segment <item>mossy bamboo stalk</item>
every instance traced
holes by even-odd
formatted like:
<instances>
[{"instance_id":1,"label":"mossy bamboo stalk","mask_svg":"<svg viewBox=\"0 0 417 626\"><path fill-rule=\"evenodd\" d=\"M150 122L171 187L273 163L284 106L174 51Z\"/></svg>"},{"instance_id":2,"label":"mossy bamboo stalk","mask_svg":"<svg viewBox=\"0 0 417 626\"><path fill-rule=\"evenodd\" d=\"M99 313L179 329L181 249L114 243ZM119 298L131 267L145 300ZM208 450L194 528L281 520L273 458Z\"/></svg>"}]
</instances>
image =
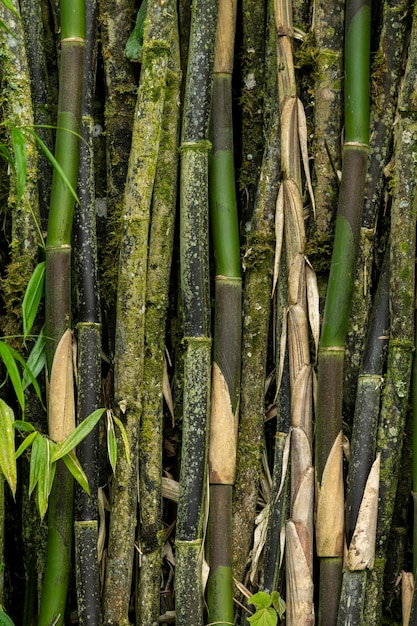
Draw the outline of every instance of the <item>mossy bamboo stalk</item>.
<instances>
[{"instance_id":1,"label":"mossy bamboo stalk","mask_svg":"<svg viewBox=\"0 0 417 626\"><path fill-rule=\"evenodd\" d=\"M142 408L147 267L150 212L159 147L171 37L173 10L170 4L162 6L152 3L148 8L145 26L141 70L124 202L123 231L121 246L118 283L115 361L115 402L125 426L130 447L131 463L125 457L122 441L118 442L119 451L117 468L113 480L109 541L104 598L104 622L109 623L129 624L128 617L133 564L137 499L137 485L138 449Z\"/></svg>"},{"instance_id":2,"label":"mossy bamboo stalk","mask_svg":"<svg viewBox=\"0 0 417 626\"><path fill-rule=\"evenodd\" d=\"M368 578L365 623L369 625L381 623L383 574L387 557L387 546L398 480L406 409L408 397L414 340L413 317L414 313L415 267L414 259L415 251L416 185L416 167L413 155L415 151L417 136L416 113L417 109L414 88L417 72L417 46L414 38L417 25L416 7L414 7L412 30L405 74L399 96L394 133L394 162L393 167L394 185L391 211L390 268L390 306L391 326L388 353L387 372L383 391L377 445L377 449L381 454L381 472L376 549L375 568Z\"/></svg>"},{"instance_id":3,"label":"mossy bamboo stalk","mask_svg":"<svg viewBox=\"0 0 417 626\"><path fill-rule=\"evenodd\" d=\"M162 551L164 535L162 507L163 389L163 374L165 359L165 332L168 302L168 294L172 256L177 188L179 125L179 96L181 81L177 21L174 13L171 37L171 56L168 63L167 82L160 144L152 203L152 216L149 249L145 323L145 342L146 356L144 374L143 412L141 422L139 449L139 491L140 513L138 536L138 544L142 555L140 563L137 608L137 625L148 626L159 624Z\"/></svg>"},{"instance_id":4,"label":"mossy bamboo stalk","mask_svg":"<svg viewBox=\"0 0 417 626\"><path fill-rule=\"evenodd\" d=\"M85 5L83 0L72 1L61 0L60 8L61 26L61 66L55 156L73 189L77 187L79 156L79 136L81 115L82 83L85 41ZM74 195L55 169L54 171L46 246L45 298L47 349L47 365L50 372L53 356L58 343L71 322L71 240L74 205ZM70 570L73 523L73 479L62 462L57 464L57 470L49 504L47 557L43 582L38 625L45 625L53 623L63 624ZM62 439L69 433L61 431ZM50 421L49 428L53 426Z\"/></svg>"},{"instance_id":5,"label":"mossy bamboo stalk","mask_svg":"<svg viewBox=\"0 0 417 626\"><path fill-rule=\"evenodd\" d=\"M318 494L316 536L318 554L320 558L319 623L323 626L336 623L340 588L343 550L343 494L341 434L342 420L343 368L344 349L350 310L354 267L361 222L369 137L369 90L370 2L348 2L346 6L345 65L345 143L343 149L342 181L340 189L334 246L326 299L319 355L316 432L316 470ZM334 524L335 511L339 524Z\"/></svg>"},{"instance_id":6,"label":"mossy bamboo stalk","mask_svg":"<svg viewBox=\"0 0 417 626\"><path fill-rule=\"evenodd\" d=\"M125 188L131 144L137 85L132 64L125 55L125 46L134 23L136 9L134 0L99 0L99 17L106 93L104 117L106 144L107 182L107 214L105 236L100 243L103 250L102 276L102 289L103 297L108 303L106 310L110 326L114 325L114 315L117 291L117 268L113 260L119 256L124 192ZM112 331L110 339L110 348L114 351Z\"/></svg>"},{"instance_id":7,"label":"mossy bamboo stalk","mask_svg":"<svg viewBox=\"0 0 417 626\"><path fill-rule=\"evenodd\" d=\"M209 622L233 622L234 616L231 547L232 543L232 492L235 475L241 360L242 291L241 286L239 232L235 185L232 116L232 81L237 2L228 0L220 0L214 68L212 114L211 125L213 148L210 164L210 186L211 220L215 265L215 307L209 457L210 510L209 517L209 539L208 560L210 567L207 591Z\"/></svg>"},{"instance_id":8,"label":"mossy bamboo stalk","mask_svg":"<svg viewBox=\"0 0 417 626\"><path fill-rule=\"evenodd\" d=\"M94 161L92 139L94 121L92 108L95 84L97 59L97 5L95 0L86 0L86 49L84 63L84 82L81 130L83 140L80 146L80 168L78 194L81 203L75 210L74 231L75 265L77 273L77 320L78 346L77 423L81 421L101 406L101 334L95 206ZM77 484L76 488L74 532L78 617L80 624L98 624L101 620L100 580L97 547L98 532L99 442L99 430L98 426L77 446L77 454L89 482L90 496Z\"/></svg>"},{"instance_id":9,"label":"mossy bamboo stalk","mask_svg":"<svg viewBox=\"0 0 417 626\"><path fill-rule=\"evenodd\" d=\"M180 216L180 256L181 284L185 341L187 346L184 364L184 380L183 427L179 497L176 536L176 623L180 626L203 626L202 552L203 502L206 477L206 452L210 399L210 371L211 355L208 254L208 154L211 147L208 138L212 85L212 80L218 7L217 0L197 0L193 5L188 55L188 60L181 139Z\"/></svg>"},{"instance_id":10,"label":"mossy bamboo stalk","mask_svg":"<svg viewBox=\"0 0 417 626\"><path fill-rule=\"evenodd\" d=\"M356 624L362 624L366 585L367 571L373 567L378 493L376 482L379 477L375 474L372 496L369 485L365 496L367 482L375 456L376 439L382 384L382 374L388 336L389 317L388 306L389 284L388 252L387 254L377 290L370 319L367 341L357 387L355 413L351 441L351 447L346 496L346 543L349 550L343 577L338 617L338 624L342 625L349 621ZM363 531L364 519L359 519L360 507L367 505L366 532ZM362 531L361 542L357 538Z\"/></svg>"},{"instance_id":11,"label":"mossy bamboo stalk","mask_svg":"<svg viewBox=\"0 0 417 626\"><path fill-rule=\"evenodd\" d=\"M234 578L242 580L252 542L257 501L263 439L265 404L266 357L269 335L269 322L271 307L272 273L274 253L274 213L280 177L279 164L280 158L279 125L276 117L275 122L269 130L263 160L254 210L248 231L243 262L244 275L241 397L235 487L233 497L233 560Z\"/></svg>"}]
</instances>

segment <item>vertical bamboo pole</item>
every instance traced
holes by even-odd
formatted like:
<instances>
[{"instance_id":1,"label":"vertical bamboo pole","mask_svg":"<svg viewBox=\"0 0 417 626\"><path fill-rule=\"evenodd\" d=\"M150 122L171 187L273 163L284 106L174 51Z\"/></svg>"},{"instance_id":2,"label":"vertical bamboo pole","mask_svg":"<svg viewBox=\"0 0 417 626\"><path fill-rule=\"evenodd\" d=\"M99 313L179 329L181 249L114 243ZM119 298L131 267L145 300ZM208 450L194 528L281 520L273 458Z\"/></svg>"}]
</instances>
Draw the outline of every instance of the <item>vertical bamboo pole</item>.
<instances>
[{"instance_id":1,"label":"vertical bamboo pole","mask_svg":"<svg viewBox=\"0 0 417 626\"><path fill-rule=\"evenodd\" d=\"M79 142L78 135L80 128L83 68L85 41L85 5L83 0L61 0L60 10L61 26L61 68L55 156L74 190L77 186L79 155ZM71 239L74 204L74 197L67 185L55 169L53 179L46 246L45 304L46 311L47 363L50 372L54 353L58 343L71 322ZM47 557L42 592L38 624L45 625L53 623L63 624L71 561L73 506L73 479L62 462L57 464L56 474L49 504ZM70 433L60 424L52 424L50 419L49 427L52 438L55 432L63 439ZM50 395L55 393L51 387Z\"/></svg>"},{"instance_id":2,"label":"vertical bamboo pole","mask_svg":"<svg viewBox=\"0 0 417 626\"><path fill-rule=\"evenodd\" d=\"M203 626L202 552L203 499L206 477L206 446L209 414L211 353L208 254L208 154L211 146L208 140L208 129L211 101L212 77L217 21L217 0L194 0L190 35L181 140L180 197L180 247L181 281L184 327L184 338L187 345L184 364L184 383L183 430L179 497L176 536L176 623L180 626Z\"/></svg>"},{"instance_id":3,"label":"vertical bamboo pole","mask_svg":"<svg viewBox=\"0 0 417 626\"><path fill-rule=\"evenodd\" d=\"M104 622L110 623L128 624L134 550L137 501L137 477L139 454L140 423L142 412L144 353L144 340L148 247L150 212L160 140L162 117L165 95L168 61L170 54L171 28L174 12L171 4L161 5L152 2L148 8L144 34L141 75L137 98L135 118L124 201L123 230L119 264L115 358L115 402L126 429L130 447L131 459L129 463L125 456L122 441L118 441L119 449L118 462L112 485L112 505L104 598Z\"/></svg>"}]
</instances>

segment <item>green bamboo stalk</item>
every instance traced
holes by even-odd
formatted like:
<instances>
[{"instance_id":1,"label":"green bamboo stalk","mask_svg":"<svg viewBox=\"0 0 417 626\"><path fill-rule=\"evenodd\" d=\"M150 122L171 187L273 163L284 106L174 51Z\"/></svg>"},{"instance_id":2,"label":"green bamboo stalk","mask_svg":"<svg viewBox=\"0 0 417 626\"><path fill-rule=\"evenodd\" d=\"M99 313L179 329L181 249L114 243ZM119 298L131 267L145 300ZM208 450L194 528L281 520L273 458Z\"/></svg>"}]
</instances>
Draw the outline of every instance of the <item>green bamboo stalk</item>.
<instances>
[{"instance_id":1,"label":"green bamboo stalk","mask_svg":"<svg viewBox=\"0 0 417 626\"><path fill-rule=\"evenodd\" d=\"M208 241L208 154L211 146L207 139L211 100L212 78L217 22L217 0L201 0L193 4L190 35L181 140L180 219L180 248L181 282L184 328L184 337L187 346L184 365L184 382L183 429L179 496L176 535L176 623L180 626L203 626L202 556L203 504L206 476L206 453L210 400L210 374L211 352L209 296Z\"/></svg>"},{"instance_id":2,"label":"green bamboo stalk","mask_svg":"<svg viewBox=\"0 0 417 626\"><path fill-rule=\"evenodd\" d=\"M86 49L84 63L84 82L81 129L83 140L80 146L80 168L78 194L80 201L75 210L74 229L75 264L77 279L77 320L78 346L77 423L81 421L101 406L101 328L98 277L93 146L92 142L94 121L92 108L95 84L97 57L97 5L95 0L86 0ZM77 447L77 454L88 480L91 495L86 494L80 486L76 486L74 533L77 598L79 624L100 624L101 616L100 580L97 547L98 532L99 442L99 430L97 426Z\"/></svg>"},{"instance_id":3,"label":"green bamboo stalk","mask_svg":"<svg viewBox=\"0 0 417 626\"><path fill-rule=\"evenodd\" d=\"M178 33L175 12L171 37L171 54L168 66L166 91L160 144L152 203L152 219L150 231L145 323L146 360L144 365L143 406L140 434L139 467L139 490L140 516L138 534L138 543L141 553L137 599L137 624L143 626L157 625L160 612L160 600L162 549L164 534L162 514L162 459L163 437L163 375L165 359L165 334L167 311L169 300L168 295L172 257L177 189L178 144L179 138L179 96L181 80Z\"/></svg>"},{"instance_id":4,"label":"green bamboo stalk","mask_svg":"<svg viewBox=\"0 0 417 626\"><path fill-rule=\"evenodd\" d=\"M61 66L55 156L73 189L77 187L79 156L79 135L81 115L82 85L85 39L85 5L83 0L72 1L62 0L60 7L61 29ZM47 364L50 372L53 356L58 342L71 323L71 239L74 205L73 193L56 170L54 169L46 246L45 298L47 349ZM73 480L64 464L59 462L49 504L47 553L38 624L43 625L54 623L63 624L70 570L73 515ZM49 429L63 430L50 423ZM69 433L62 431L60 437L64 438Z\"/></svg>"},{"instance_id":5,"label":"green bamboo stalk","mask_svg":"<svg viewBox=\"0 0 417 626\"><path fill-rule=\"evenodd\" d=\"M215 308L209 454L209 482L210 486L209 541L208 561L210 568L207 591L209 622L233 623L234 615L231 547L232 543L232 491L235 478L241 356L241 286L239 232L235 185L232 116L232 80L237 3L226 0L220 0L214 68L212 114L212 128L213 150L210 162L210 189L211 219L215 264Z\"/></svg>"},{"instance_id":6,"label":"green bamboo stalk","mask_svg":"<svg viewBox=\"0 0 417 626\"><path fill-rule=\"evenodd\" d=\"M415 32L417 14L414 6L412 30L405 74L399 96L394 134L393 195L391 210L390 271L390 304L391 328L388 351L387 372L383 391L377 445L377 449L381 454L381 474L376 547L375 569L368 578L365 620L367 626L381 622L383 577L387 556L387 544L390 529L399 474L405 416L407 407L414 345L413 318L414 314L415 266L414 261L415 247L416 191L416 167L413 157L417 137L416 110L414 87L417 73Z\"/></svg>"},{"instance_id":7,"label":"green bamboo stalk","mask_svg":"<svg viewBox=\"0 0 417 626\"><path fill-rule=\"evenodd\" d=\"M316 469L318 492L316 537L318 554L320 559L319 622L322 626L336 622L341 579L343 548L343 482L341 469L342 459L341 444L344 348L350 309L354 267L361 221L369 137L369 64L370 32L370 3L353 1L346 4L345 67L345 142L343 150L343 163L334 246L326 299L319 355L316 432ZM340 524L335 524L335 515Z\"/></svg>"},{"instance_id":8,"label":"green bamboo stalk","mask_svg":"<svg viewBox=\"0 0 417 626\"><path fill-rule=\"evenodd\" d=\"M119 451L117 468L113 480L109 541L104 598L104 619L106 623L129 624L128 619L134 550L137 500L137 471L139 456L138 448L142 410L144 347L148 245L150 210L159 148L173 16L172 4L160 6L153 3L149 6L145 26L141 70L124 203L123 228L119 267L115 359L115 402L125 426L130 447L131 459L129 464L124 454L122 440L118 442Z\"/></svg>"}]
</instances>

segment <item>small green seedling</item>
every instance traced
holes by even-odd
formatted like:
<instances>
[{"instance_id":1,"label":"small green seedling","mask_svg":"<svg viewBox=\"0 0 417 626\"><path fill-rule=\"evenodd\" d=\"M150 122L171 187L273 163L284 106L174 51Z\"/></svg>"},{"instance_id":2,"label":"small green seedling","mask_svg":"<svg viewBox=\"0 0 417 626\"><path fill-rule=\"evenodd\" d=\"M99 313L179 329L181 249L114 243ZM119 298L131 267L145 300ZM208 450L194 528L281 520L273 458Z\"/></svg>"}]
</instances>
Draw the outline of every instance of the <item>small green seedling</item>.
<instances>
[{"instance_id":1,"label":"small green seedling","mask_svg":"<svg viewBox=\"0 0 417 626\"><path fill-rule=\"evenodd\" d=\"M252 626L276 626L279 620L281 620L285 612L285 602L281 597L278 591L273 591L271 594L261 591L248 598L248 604L254 604L256 608L256 611L248 620Z\"/></svg>"}]
</instances>

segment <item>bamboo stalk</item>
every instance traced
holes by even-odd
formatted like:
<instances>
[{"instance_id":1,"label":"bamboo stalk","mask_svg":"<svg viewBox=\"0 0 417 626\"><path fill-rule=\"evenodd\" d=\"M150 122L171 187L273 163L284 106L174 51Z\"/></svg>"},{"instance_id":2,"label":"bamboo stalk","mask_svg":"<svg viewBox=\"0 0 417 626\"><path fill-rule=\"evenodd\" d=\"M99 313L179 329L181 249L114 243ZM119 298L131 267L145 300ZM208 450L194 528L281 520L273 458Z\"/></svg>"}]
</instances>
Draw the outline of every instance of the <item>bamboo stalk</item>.
<instances>
[{"instance_id":1,"label":"bamboo stalk","mask_svg":"<svg viewBox=\"0 0 417 626\"><path fill-rule=\"evenodd\" d=\"M131 459L130 465L124 454L122 441L118 442L119 451L117 468L113 480L109 541L104 598L104 620L111 623L128 624L128 617L133 563L137 499L137 471L139 456L138 448L142 410L144 347L148 245L150 212L160 140L173 14L172 5L160 6L152 3L148 9L145 27L142 54L142 66L137 101L124 203L123 228L119 267L115 359L115 401L125 426L130 447Z\"/></svg>"},{"instance_id":2,"label":"bamboo stalk","mask_svg":"<svg viewBox=\"0 0 417 626\"><path fill-rule=\"evenodd\" d=\"M203 626L203 596L201 571L202 551L203 501L205 487L206 467L206 452L210 399L210 373L211 351L209 293L208 246L208 153L211 146L207 140L211 100L212 78L217 20L217 0L203 0L194 2L191 23L181 140L180 213L180 248L181 282L184 328L184 338L187 344L184 366L184 379L183 430L179 495L176 537L176 623L180 626Z\"/></svg>"},{"instance_id":3,"label":"bamboo stalk","mask_svg":"<svg viewBox=\"0 0 417 626\"><path fill-rule=\"evenodd\" d=\"M165 359L165 328L169 300L168 295L173 246L177 184L179 125L179 96L181 81L178 34L175 12L171 40L171 54L168 65L166 91L160 145L152 203L152 217L149 247L145 324L146 359L144 369L143 413L141 421L139 463L139 491L140 513L138 544L142 555L140 563L137 608L137 624L145 626L158 622L160 611L160 598L162 551L164 535L162 509L162 460L163 438L163 374Z\"/></svg>"},{"instance_id":4,"label":"bamboo stalk","mask_svg":"<svg viewBox=\"0 0 417 626\"><path fill-rule=\"evenodd\" d=\"M340 587L343 550L343 494L341 434L342 420L343 370L344 348L350 309L352 289L352 279L360 228L368 150L369 120L369 68L370 6L368 2L348 2L346 8L345 63L345 141L343 152L342 180L340 189L334 246L326 299L319 355L316 432L316 469L318 494L316 535L317 549L320 561L319 625L334 624L337 616ZM334 523L335 511L339 524Z\"/></svg>"},{"instance_id":5,"label":"bamboo stalk","mask_svg":"<svg viewBox=\"0 0 417 626\"><path fill-rule=\"evenodd\" d=\"M232 80L237 3L229 0L220 0L214 68L212 114L212 126L213 148L210 165L210 190L212 234L215 260L215 309L209 453L210 510L209 519L209 551L208 558L210 569L207 591L209 622L232 622L234 618L231 548L232 544L232 493L235 476L241 358L241 288L239 230L235 186L232 116Z\"/></svg>"},{"instance_id":6,"label":"bamboo stalk","mask_svg":"<svg viewBox=\"0 0 417 626\"><path fill-rule=\"evenodd\" d=\"M415 266L414 261L415 245L416 193L415 179L416 173L413 155L417 134L413 85L416 79L416 58L417 48L414 40L416 25L416 10L414 6L412 32L404 78L399 96L394 133L394 156L393 173L395 182L391 210L390 269L390 305L391 327L388 351L387 371L383 392L378 434L377 449L381 454L381 474L376 547L375 569L368 578L365 620L367 625L380 623L382 608L382 584L387 555L387 545L394 506L395 494L398 482L405 416L407 405L414 341L413 317L414 313Z\"/></svg>"},{"instance_id":7,"label":"bamboo stalk","mask_svg":"<svg viewBox=\"0 0 417 626\"><path fill-rule=\"evenodd\" d=\"M74 227L75 266L77 274L77 316L78 350L77 419L78 424L101 406L101 329L98 272L95 203L94 162L92 139L94 121L92 108L95 84L97 59L97 5L95 0L86 0L86 50L84 62L84 83L81 130L83 140L80 146L80 166L78 195L80 199L80 205L76 207ZM76 486L74 533L75 543L78 616L80 624L98 624L101 619L100 581L97 548L98 532L99 442L99 430L98 426L77 446L77 454L88 480L91 496L87 495L80 486Z\"/></svg>"},{"instance_id":8,"label":"bamboo stalk","mask_svg":"<svg viewBox=\"0 0 417 626\"><path fill-rule=\"evenodd\" d=\"M71 2L62 0L60 5L61 29L61 67L55 157L65 173L74 190L77 186L79 155L79 143L78 134L80 129L83 67L85 40L85 5L83 1ZM58 343L71 323L71 240L74 200L71 190L54 169L46 248L45 306L46 312L47 362L50 371L54 353ZM70 570L72 537L73 503L73 479L63 463L59 461L49 504L47 553L39 616L39 625L54 623L63 624ZM62 429L49 420L50 435L54 439L55 428L59 433ZM57 391L51 385L49 401ZM64 439L68 432L62 431L61 435Z\"/></svg>"}]
</instances>

